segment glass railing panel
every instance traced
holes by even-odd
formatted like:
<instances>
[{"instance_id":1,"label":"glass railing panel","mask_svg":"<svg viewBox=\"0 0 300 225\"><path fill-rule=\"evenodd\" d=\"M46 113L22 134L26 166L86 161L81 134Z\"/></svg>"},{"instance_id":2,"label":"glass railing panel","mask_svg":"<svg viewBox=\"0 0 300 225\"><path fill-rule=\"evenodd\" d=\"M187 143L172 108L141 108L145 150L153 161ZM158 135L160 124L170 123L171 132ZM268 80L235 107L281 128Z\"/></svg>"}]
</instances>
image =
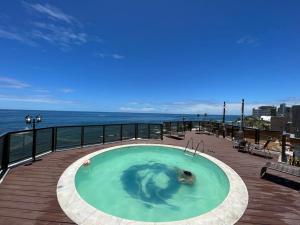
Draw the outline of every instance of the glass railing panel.
<instances>
[{"instance_id":1,"label":"glass railing panel","mask_svg":"<svg viewBox=\"0 0 300 225\"><path fill-rule=\"evenodd\" d=\"M163 125L163 133L166 134L170 134L171 128L171 123L169 122L164 122Z\"/></svg>"},{"instance_id":2,"label":"glass railing panel","mask_svg":"<svg viewBox=\"0 0 300 225\"><path fill-rule=\"evenodd\" d=\"M160 139L161 137L161 126L159 125L150 124L150 139Z\"/></svg>"},{"instance_id":3,"label":"glass railing panel","mask_svg":"<svg viewBox=\"0 0 300 225\"><path fill-rule=\"evenodd\" d=\"M131 139L135 138L135 124L125 124L127 125L123 125L122 128L122 139L124 140Z\"/></svg>"},{"instance_id":4,"label":"glass railing panel","mask_svg":"<svg viewBox=\"0 0 300 225\"><path fill-rule=\"evenodd\" d=\"M37 155L43 153L47 152L52 150L52 128L48 128L46 129L37 130L36 133L36 153Z\"/></svg>"},{"instance_id":5,"label":"glass railing panel","mask_svg":"<svg viewBox=\"0 0 300 225\"><path fill-rule=\"evenodd\" d=\"M171 133L177 133L178 131L178 123L176 122L172 122L171 125Z\"/></svg>"},{"instance_id":6,"label":"glass railing panel","mask_svg":"<svg viewBox=\"0 0 300 225\"><path fill-rule=\"evenodd\" d=\"M103 143L103 126L86 126L88 127L84 127L84 145L88 145L97 144Z\"/></svg>"},{"instance_id":7,"label":"glass railing panel","mask_svg":"<svg viewBox=\"0 0 300 225\"><path fill-rule=\"evenodd\" d=\"M149 137L149 135L148 124L138 124L138 138L144 139L148 139Z\"/></svg>"},{"instance_id":8,"label":"glass railing panel","mask_svg":"<svg viewBox=\"0 0 300 225\"><path fill-rule=\"evenodd\" d=\"M121 125L106 125L105 128L105 142L109 142L120 141L121 139Z\"/></svg>"},{"instance_id":9,"label":"glass railing panel","mask_svg":"<svg viewBox=\"0 0 300 225\"><path fill-rule=\"evenodd\" d=\"M200 125L201 124L197 121L193 121L192 124L192 128L195 129L199 129Z\"/></svg>"},{"instance_id":10,"label":"glass railing panel","mask_svg":"<svg viewBox=\"0 0 300 225\"><path fill-rule=\"evenodd\" d=\"M58 149L67 148L76 147L80 146L81 142L81 127L61 127L57 128L57 139L56 148Z\"/></svg>"},{"instance_id":11,"label":"glass railing panel","mask_svg":"<svg viewBox=\"0 0 300 225\"><path fill-rule=\"evenodd\" d=\"M23 131L25 132L14 133L10 135L9 152L9 163L11 163L19 161L24 159L32 157L33 132L31 131Z\"/></svg>"}]
</instances>

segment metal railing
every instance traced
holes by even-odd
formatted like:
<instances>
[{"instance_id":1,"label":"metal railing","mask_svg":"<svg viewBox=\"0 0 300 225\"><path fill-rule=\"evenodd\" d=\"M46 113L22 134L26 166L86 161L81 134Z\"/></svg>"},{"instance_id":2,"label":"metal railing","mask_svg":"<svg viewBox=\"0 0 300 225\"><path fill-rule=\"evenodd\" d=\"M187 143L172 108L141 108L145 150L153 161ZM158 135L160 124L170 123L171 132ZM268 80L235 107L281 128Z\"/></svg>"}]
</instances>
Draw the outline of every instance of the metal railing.
<instances>
[{"instance_id":1,"label":"metal railing","mask_svg":"<svg viewBox=\"0 0 300 225\"><path fill-rule=\"evenodd\" d=\"M221 122L209 121L172 121L159 124L142 123L126 124L96 125L60 126L10 132L0 136L0 178L9 167L19 164L25 160L35 160L36 157L49 152L62 151L73 148L118 141L134 139L163 139L163 135L166 135L177 132L182 132L194 130L208 130L218 136L221 134L225 137L233 139L238 133L241 127L227 124L224 126ZM249 128L245 127L243 130L246 138L250 139L257 144L266 139L272 137L280 138L283 132L277 131L272 131Z\"/></svg>"},{"instance_id":2,"label":"metal railing","mask_svg":"<svg viewBox=\"0 0 300 225\"><path fill-rule=\"evenodd\" d=\"M162 124L156 124L136 123L134 124L122 124L100 125L65 126L60 126L26 130L10 132L0 136L0 179L8 168L17 165L26 161L34 161L39 156L48 152L63 151L68 149L90 145L101 144L125 140L144 139L163 139L163 128Z\"/></svg>"}]
</instances>

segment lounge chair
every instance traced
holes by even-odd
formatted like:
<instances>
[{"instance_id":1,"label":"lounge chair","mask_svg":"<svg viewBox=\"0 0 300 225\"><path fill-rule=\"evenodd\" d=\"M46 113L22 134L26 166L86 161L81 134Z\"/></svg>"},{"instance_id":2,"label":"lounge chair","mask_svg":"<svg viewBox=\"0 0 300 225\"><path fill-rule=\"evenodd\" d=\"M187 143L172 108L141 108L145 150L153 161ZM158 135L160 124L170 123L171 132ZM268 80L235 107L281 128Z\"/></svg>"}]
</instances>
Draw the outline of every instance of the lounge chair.
<instances>
[{"instance_id":1,"label":"lounge chair","mask_svg":"<svg viewBox=\"0 0 300 225\"><path fill-rule=\"evenodd\" d=\"M284 173L295 176L300 177L300 167L295 166L280 162L267 162L262 168L260 173L261 179L267 173L267 169L278 171Z\"/></svg>"},{"instance_id":2,"label":"lounge chair","mask_svg":"<svg viewBox=\"0 0 300 225\"><path fill-rule=\"evenodd\" d=\"M238 139L236 140L235 140L233 144L233 148L237 148L239 150L237 151L248 152L248 142L244 139Z\"/></svg>"},{"instance_id":3,"label":"lounge chair","mask_svg":"<svg viewBox=\"0 0 300 225\"><path fill-rule=\"evenodd\" d=\"M271 154L269 149L267 148L269 144L272 140L271 138L269 139L268 139L266 143L262 146L253 144L249 146L249 153L255 155L259 156L263 156L263 157L272 159L273 158Z\"/></svg>"}]
</instances>

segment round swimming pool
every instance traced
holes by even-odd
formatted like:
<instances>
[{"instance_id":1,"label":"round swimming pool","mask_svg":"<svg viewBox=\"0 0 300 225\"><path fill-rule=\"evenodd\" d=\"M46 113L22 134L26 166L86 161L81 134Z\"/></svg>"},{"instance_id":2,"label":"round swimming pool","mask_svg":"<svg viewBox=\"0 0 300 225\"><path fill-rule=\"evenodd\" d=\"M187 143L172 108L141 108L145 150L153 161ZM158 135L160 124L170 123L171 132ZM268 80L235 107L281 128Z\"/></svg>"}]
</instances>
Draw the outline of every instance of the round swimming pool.
<instances>
[{"instance_id":1,"label":"round swimming pool","mask_svg":"<svg viewBox=\"0 0 300 225\"><path fill-rule=\"evenodd\" d=\"M205 154L198 154L194 156L190 151L184 152L182 148L162 145L127 145L112 148L93 153L77 161L66 170L59 181L57 189L58 200L65 213L75 222L79 224L98 224L105 221L105 224L125 224L129 221L134 222L159 224L161 222L168 222L172 224L189 222L203 220L212 212L218 213L218 209L225 207L228 200L234 203L231 191L237 188L232 175L237 176L240 183L239 191L235 197L240 198L241 189L243 198L234 200L243 204L237 206L245 210L248 200L247 190L243 182L233 170L221 162ZM214 224L215 219L213 215L208 219L208 224ZM243 211L238 215L234 214L236 220L242 215ZM83 164L89 160L89 165ZM224 216L216 215L219 219ZM229 207L236 207L232 203ZM230 209L223 208L229 212Z\"/></svg>"}]
</instances>

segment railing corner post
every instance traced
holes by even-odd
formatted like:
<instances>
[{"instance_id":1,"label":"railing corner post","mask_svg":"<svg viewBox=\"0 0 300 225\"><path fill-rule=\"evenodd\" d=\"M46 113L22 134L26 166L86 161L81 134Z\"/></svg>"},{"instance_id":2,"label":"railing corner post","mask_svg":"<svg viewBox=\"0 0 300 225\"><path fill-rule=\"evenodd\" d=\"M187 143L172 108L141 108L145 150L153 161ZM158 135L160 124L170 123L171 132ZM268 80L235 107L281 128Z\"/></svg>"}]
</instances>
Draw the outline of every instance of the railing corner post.
<instances>
[{"instance_id":1,"label":"railing corner post","mask_svg":"<svg viewBox=\"0 0 300 225\"><path fill-rule=\"evenodd\" d=\"M2 164L2 168L4 171L8 169L9 161L9 157L10 141L10 133L9 133L5 135L3 142Z\"/></svg>"},{"instance_id":2,"label":"railing corner post","mask_svg":"<svg viewBox=\"0 0 300 225\"><path fill-rule=\"evenodd\" d=\"M56 142L57 138L57 134L56 136L57 132L57 128L56 127L52 127L52 152L56 151L56 144L57 140Z\"/></svg>"}]
</instances>

